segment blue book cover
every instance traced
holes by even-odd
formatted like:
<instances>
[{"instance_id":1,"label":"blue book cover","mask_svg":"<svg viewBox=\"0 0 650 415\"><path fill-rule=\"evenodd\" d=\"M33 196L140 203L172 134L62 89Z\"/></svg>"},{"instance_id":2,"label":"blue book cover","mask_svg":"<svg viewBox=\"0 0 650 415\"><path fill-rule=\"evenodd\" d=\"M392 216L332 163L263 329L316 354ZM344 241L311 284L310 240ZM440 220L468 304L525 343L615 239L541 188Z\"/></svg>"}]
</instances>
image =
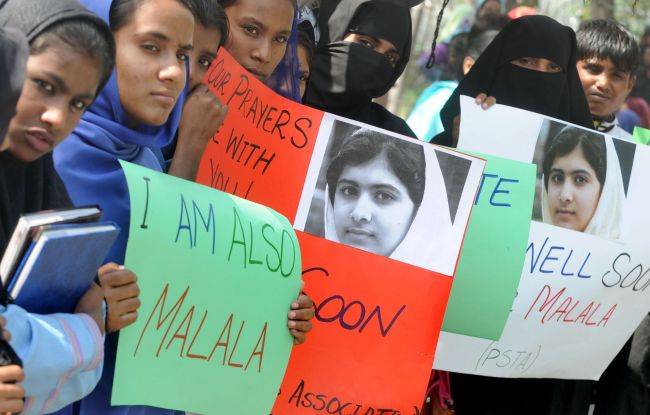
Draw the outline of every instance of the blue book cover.
<instances>
[{"instance_id":1,"label":"blue book cover","mask_svg":"<svg viewBox=\"0 0 650 415\"><path fill-rule=\"evenodd\" d=\"M86 292L101 266L119 231L116 225L109 223L85 223L87 224L56 225L43 231L33 243L25 254L22 261L8 286L8 291L16 304L33 313L46 314L59 312L71 313L82 295Z\"/></svg>"}]
</instances>

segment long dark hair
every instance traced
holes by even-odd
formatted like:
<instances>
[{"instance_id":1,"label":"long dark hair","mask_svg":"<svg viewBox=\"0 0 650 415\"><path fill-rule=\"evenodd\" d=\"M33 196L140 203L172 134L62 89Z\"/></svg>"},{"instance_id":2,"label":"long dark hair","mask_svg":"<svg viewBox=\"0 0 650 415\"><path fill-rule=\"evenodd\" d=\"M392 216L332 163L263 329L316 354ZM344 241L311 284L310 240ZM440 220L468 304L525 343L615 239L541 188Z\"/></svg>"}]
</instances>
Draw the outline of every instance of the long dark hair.
<instances>
[{"instance_id":1,"label":"long dark hair","mask_svg":"<svg viewBox=\"0 0 650 415\"><path fill-rule=\"evenodd\" d=\"M420 206L424 196L426 166L424 151L421 145L390 137L375 131L362 128L354 133L344 141L337 154L333 157L327 170L326 179L328 185L330 202L334 204L336 185L344 168L349 165L356 166L368 162L381 154L385 154L390 167L398 178L406 187L410 198L416 207Z\"/></svg>"},{"instance_id":2,"label":"long dark hair","mask_svg":"<svg viewBox=\"0 0 650 415\"><path fill-rule=\"evenodd\" d=\"M568 154L578 146L580 146L586 160L595 172L598 180L602 189L606 176L607 155L604 137L598 133L574 127L566 127L547 143L545 155L542 168L544 176L544 186L548 190L548 182L552 165L556 158L564 156Z\"/></svg>"}]
</instances>

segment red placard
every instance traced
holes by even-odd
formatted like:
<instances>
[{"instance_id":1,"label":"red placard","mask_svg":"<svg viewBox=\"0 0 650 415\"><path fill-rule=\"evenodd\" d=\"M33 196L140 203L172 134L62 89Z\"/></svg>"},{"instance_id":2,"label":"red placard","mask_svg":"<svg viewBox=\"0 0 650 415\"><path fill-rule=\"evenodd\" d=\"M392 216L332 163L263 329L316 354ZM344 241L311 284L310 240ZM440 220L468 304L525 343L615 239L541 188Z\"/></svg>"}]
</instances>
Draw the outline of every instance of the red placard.
<instances>
[{"instance_id":1,"label":"red placard","mask_svg":"<svg viewBox=\"0 0 650 415\"><path fill-rule=\"evenodd\" d=\"M224 123L209 143L203 156L197 176L197 182L271 207L286 217L293 223L316 139L324 113L284 98L276 94L239 65L225 49L221 48L203 80L228 108L228 115Z\"/></svg>"},{"instance_id":2,"label":"red placard","mask_svg":"<svg viewBox=\"0 0 650 415\"><path fill-rule=\"evenodd\" d=\"M418 414L424 398L427 382L430 376L435 347L452 282L452 278L310 235L306 233L298 232L303 258L303 279L306 284L305 290L316 303L317 318L305 344L294 348L280 392L272 413L276 415L331 413L347 415L405 415Z\"/></svg>"}]
</instances>

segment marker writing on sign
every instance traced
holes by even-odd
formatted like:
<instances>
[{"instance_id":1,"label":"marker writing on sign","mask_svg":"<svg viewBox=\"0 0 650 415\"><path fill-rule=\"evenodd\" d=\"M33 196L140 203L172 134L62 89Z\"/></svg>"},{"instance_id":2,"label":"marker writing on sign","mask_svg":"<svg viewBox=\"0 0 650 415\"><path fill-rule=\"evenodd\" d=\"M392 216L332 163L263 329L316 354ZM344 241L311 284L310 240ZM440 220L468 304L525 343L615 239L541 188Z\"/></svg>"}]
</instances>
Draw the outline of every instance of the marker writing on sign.
<instances>
[{"instance_id":1,"label":"marker writing on sign","mask_svg":"<svg viewBox=\"0 0 650 415\"><path fill-rule=\"evenodd\" d=\"M344 329L350 331L357 331L361 333L369 327L377 327L379 334L383 337L387 336L406 308L405 303L393 314L389 321L384 318L381 306L367 306L360 300L347 301L342 295L335 294L328 297L318 303L314 301L316 319L325 323L337 323ZM318 271L329 277L329 272L323 268L313 268L303 271L303 276L309 273Z\"/></svg>"},{"instance_id":2,"label":"marker writing on sign","mask_svg":"<svg viewBox=\"0 0 650 415\"><path fill-rule=\"evenodd\" d=\"M496 207L510 207L512 206L508 198L513 186L520 182L518 179L511 179L498 176L500 175L494 174L484 173L479 186L475 200L474 205L479 205L480 197L486 181L486 179L498 179L491 192L489 199L490 205Z\"/></svg>"},{"instance_id":3,"label":"marker writing on sign","mask_svg":"<svg viewBox=\"0 0 650 415\"><path fill-rule=\"evenodd\" d=\"M617 308L617 303L611 306L606 310L600 310L601 303L593 301L585 302L568 294L566 287L560 289L554 294L551 285L544 285L536 298L530 307L524 318L526 321L530 316L535 317L540 317L540 323L545 324L554 320L558 323L582 324L586 326L605 327ZM539 308L535 307L539 304Z\"/></svg>"},{"instance_id":4,"label":"marker writing on sign","mask_svg":"<svg viewBox=\"0 0 650 415\"><path fill-rule=\"evenodd\" d=\"M194 314L197 307L193 305L184 308L191 287L186 287L170 308L166 308L170 287L168 282L164 287L153 308L149 314L145 325L141 332L132 356L137 357L141 344L155 343L159 340L157 349L151 351L156 358L160 357L161 353L173 353L176 349L179 358L197 359L209 362L215 357L221 357L221 365L237 368L247 372L249 368L262 372L268 322L264 322L254 345L250 344L240 345L240 339L246 328L246 321L242 319L238 329L236 329L236 317L234 313L230 313L226 319L220 318L215 326L213 321L208 325L208 329L203 330L204 324L208 318L210 311L204 310L199 326L193 325ZM199 351L195 350L199 345L208 346ZM185 316L176 324L179 315ZM215 341L215 333L220 333ZM243 338L251 339L250 335ZM164 335L160 335L164 328ZM237 330L236 337L233 333Z\"/></svg>"},{"instance_id":5,"label":"marker writing on sign","mask_svg":"<svg viewBox=\"0 0 650 415\"><path fill-rule=\"evenodd\" d=\"M483 368L487 366L493 366L500 369L513 369L521 373L523 373L530 369L538 358L542 349L541 345L538 345L537 350L513 349L506 346L497 345L496 342L490 342L477 361L475 369Z\"/></svg>"},{"instance_id":6,"label":"marker writing on sign","mask_svg":"<svg viewBox=\"0 0 650 415\"><path fill-rule=\"evenodd\" d=\"M527 253L530 253L530 273L539 272L543 274L552 274L564 276L576 276L580 278L590 278L593 276L585 271L588 267L588 262L591 256L591 251L583 252L577 251L576 258L573 258L574 253L574 249L570 249L560 245L554 245L548 244L549 238L547 236L536 254L536 243L532 240L527 249Z\"/></svg>"},{"instance_id":7,"label":"marker writing on sign","mask_svg":"<svg viewBox=\"0 0 650 415\"><path fill-rule=\"evenodd\" d=\"M254 183L253 181L247 182L240 181L240 178L234 178L231 176L225 174L221 167L220 163L216 163L211 157L209 161L211 173L210 187L236 196L247 199L253 187Z\"/></svg>"},{"instance_id":8,"label":"marker writing on sign","mask_svg":"<svg viewBox=\"0 0 650 415\"><path fill-rule=\"evenodd\" d=\"M295 405L296 408L301 408L308 409L315 412L322 412L327 414L350 415L406 415L398 409L375 407L359 403L347 402L335 396L329 396L326 394L306 390L305 382L302 378L298 385L291 395L288 400L288 405ZM420 415L420 410L418 406L413 405L413 410L407 415Z\"/></svg>"},{"instance_id":9,"label":"marker writing on sign","mask_svg":"<svg viewBox=\"0 0 650 415\"><path fill-rule=\"evenodd\" d=\"M611 269L605 272L602 278L602 284L608 288L617 286L624 289L631 288L633 292L644 291L650 284L650 267L644 271L643 264L637 264L633 267L623 276L625 265L631 265L632 259L631 255L625 252L617 255L612 264Z\"/></svg>"}]
</instances>

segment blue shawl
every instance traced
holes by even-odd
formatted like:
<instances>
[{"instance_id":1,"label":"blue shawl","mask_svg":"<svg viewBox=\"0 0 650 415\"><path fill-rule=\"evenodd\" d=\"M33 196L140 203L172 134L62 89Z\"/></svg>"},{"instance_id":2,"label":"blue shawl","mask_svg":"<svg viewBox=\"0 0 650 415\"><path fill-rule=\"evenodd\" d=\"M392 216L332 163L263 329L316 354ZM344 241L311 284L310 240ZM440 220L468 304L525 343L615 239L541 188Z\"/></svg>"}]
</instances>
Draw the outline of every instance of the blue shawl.
<instances>
[{"instance_id":1,"label":"blue shawl","mask_svg":"<svg viewBox=\"0 0 650 415\"><path fill-rule=\"evenodd\" d=\"M172 142L180 121L183 103L183 94L172 111L167 122L159 127L143 126L133 129L126 127L127 116L120 102L115 70L109 80L71 135L64 140L54 151L55 166L65 184L73 202L78 205L99 203L104 211L103 220L116 222L122 230L106 260L122 264L124 260L130 220L130 202L126 180L118 160L124 160L159 171L164 171L161 148ZM116 351L117 333L106 337L104 371L98 386L91 394L75 405L75 412L81 415L92 414L112 415L177 414L178 412L164 409L138 406L110 406ZM81 0L83 4L108 22L111 0ZM72 407L63 409L60 414L69 414Z\"/></svg>"}]
</instances>

